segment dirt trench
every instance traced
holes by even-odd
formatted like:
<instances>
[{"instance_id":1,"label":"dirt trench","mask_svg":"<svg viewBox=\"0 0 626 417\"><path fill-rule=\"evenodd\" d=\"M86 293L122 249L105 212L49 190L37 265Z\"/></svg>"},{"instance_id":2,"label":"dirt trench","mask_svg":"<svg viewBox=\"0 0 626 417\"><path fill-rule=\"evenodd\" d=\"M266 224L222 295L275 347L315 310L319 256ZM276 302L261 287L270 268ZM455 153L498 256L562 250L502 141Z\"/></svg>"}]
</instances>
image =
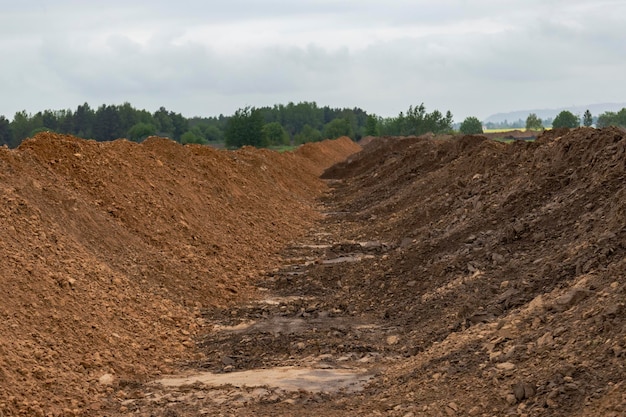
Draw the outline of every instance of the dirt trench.
<instances>
[{"instance_id":1,"label":"dirt trench","mask_svg":"<svg viewBox=\"0 0 626 417\"><path fill-rule=\"evenodd\" d=\"M203 310L203 331L196 341L203 357L183 364L181 372L116 393L117 406L110 411L122 414L159 416L231 415L345 415L355 408L349 404L359 399L365 402L364 390L367 384L379 376L381 370L405 357L399 335L407 330L375 313L363 313L352 309L339 280L328 280L329 270L360 262L381 260L393 247L381 241L343 241L338 233L344 225L343 214L322 209L324 217L310 233L288 246L282 253L282 265L257 279L259 298L244 304Z\"/></svg>"},{"instance_id":2,"label":"dirt trench","mask_svg":"<svg viewBox=\"0 0 626 417\"><path fill-rule=\"evenodd\" d=\"M246 304L203 310L204 332L196 341L203 355L185 364L181 373L120 392L116 411L122 414L182 416L192 415L413 416L621 416L626 412L625 357L626 342L626 203L626 135L620 129L580 129L548 132L533 143L500 144L479 136L449 139L417 138L380 138L323 174L331 191L318 201L324 218L282 252L282 266L257 276L258 298Z\"/></svg>"},{"instance_id":3,"label":"dirt trench","mask_svg":"<svg viewBox=\"0 0 626 417\"><path fill-rule=\"evenodd\" d=\"M66 245L81 243L78 259L96 253L99 269L70 282L61 262L45 282L54 286L35 300L15 287L23 306L41 311L43 324L62 323L61 332L71 340L65 346L5 306L6 330L19 342L3 340L0 353L12 363L0 378L33 390L23 397L10 390L9 410L41 411L41 396L55 391L59 406L52 415L163 416L422 416L620 416L626 413L626 136L623 130L611 128L546 131L536 142L497 143L478 136L447 138L376 138L357 153L349 141L302 147L299 155L283 157L250 149L206 156L204 148L184 148L157 141L136 149L133 164L142 163L155 190L165 190L164 206L120 204L130 192L147 191L145 180L113 187L72 176L72 189L83 194L56 202L54 214L65 213L68 207L105 207L104 221L99 208L59 224L72 229L72 238L52 236ZM68 172L103 169L88 145L64 139L65 153L50 155L31 142L24 155L5 155L2 172L7 183L23 165L19 158L44 161L27 165L31 173L45 168L34 184L30 178L4 192L8 209L3 212L22 231L49 220L39 198L55 185L44 181L52 173L61 184ZM127 264L127 250L104 251L85 225L104 227L112 222L126 242L143 243L147 261L134 257L140 268ZM59 360L66 369L55 374L72 383L69 390L51 385L46 369L18 367L4 346L17 347L23 358L35 347L38 361ZM31 294L43 291L35 278L47 270L41 258L33 257L37 270L14 255L14 267ZM10 239L46 251L49 234L28 240L8 229ZM110 268L103 291L79 292L91 279L100 277ZM81 321L80 313L100 309L109 321ZM189 200L216 211L188 213ZM94 349L72 356L69 351L87 343ZM158 223L143 220L147 206ZM74 398L69 393L74 386L86 389ZM202 200L207 184L219 184ZM16 301L11 295L3 294L4 306ZM67 322L88 327L77 333ZM70 300L82 296L82 310ZM122 179L107 170L114 185ZM330 160L345 161L324 170ZM134 344L127 334L138 328ZM92 300L97 295L107 303L102 306ZM199 254L210 242L213 252ZM188 296L197 304L184 306ZM104 327L108 339L97 336ZM212 274L193 274L208 268Z\"/></svg>"}]
</instances>

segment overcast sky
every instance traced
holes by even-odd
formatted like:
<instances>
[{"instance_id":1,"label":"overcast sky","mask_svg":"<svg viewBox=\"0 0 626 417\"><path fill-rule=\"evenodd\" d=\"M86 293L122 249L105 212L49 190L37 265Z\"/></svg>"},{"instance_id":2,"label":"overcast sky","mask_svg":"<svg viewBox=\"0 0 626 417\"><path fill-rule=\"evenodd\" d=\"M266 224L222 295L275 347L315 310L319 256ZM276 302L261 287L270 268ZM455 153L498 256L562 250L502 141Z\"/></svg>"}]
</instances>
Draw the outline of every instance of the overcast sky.
<instances>
[{"instance_id":1,"label":"overcast sky","mask_svg":"<svg viewBox=\"0 0 626 417\"><path fill-rule=\"evenodd\" d=\"M393 116L422 101L428 110L451 110L457 122L472 114L482 119L493 113L515 110L626 101L626 0L428 0L341 0L230 0L226 1L116 0L99 1L73 0L0 0L0 113L11 119L16 111L72 108L87 101L90 105L129 103L152 112L162 106L187 116L229 114L246 105L261 106L308 100L334 107L359 107L382 116Z\"/></svg>"}]
</instances>

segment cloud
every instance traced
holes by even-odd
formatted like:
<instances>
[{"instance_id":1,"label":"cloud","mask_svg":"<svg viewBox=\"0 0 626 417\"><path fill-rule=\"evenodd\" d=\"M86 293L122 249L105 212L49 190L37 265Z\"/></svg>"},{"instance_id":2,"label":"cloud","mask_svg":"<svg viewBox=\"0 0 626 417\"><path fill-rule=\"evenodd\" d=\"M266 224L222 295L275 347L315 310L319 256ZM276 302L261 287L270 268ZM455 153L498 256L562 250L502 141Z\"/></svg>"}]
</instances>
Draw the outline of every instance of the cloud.
<instances>
[{"instance_id":1,"label":"cloud","mask_svg":"<svg viewBox=\"0 0 626 417\"><path fill-rule=\"evenodd\" d=\"M456 0L428 1L287 1L172 2L163 0L130 2L117 0L98 3L41 0L29 2L10 2L0 16L0 54L10 58L0 71L5 96L12 98L0 106L0 114L12 114L15 110L73 107L87 100L91 104L127 102L153 110L162 105L186 115L229 113L245 105L269 105L282 102L305 100L336 106L357 106L382 115L393 115L413 104L424 102L429 109L452 110L457 119L470 115L484 116L499 111L605 101L624 101L615 83L626 69L626 46L622 34L626 16L626 5L620 1L524 1L478 0L470 2Z\"/></svg>"}]
</instances>

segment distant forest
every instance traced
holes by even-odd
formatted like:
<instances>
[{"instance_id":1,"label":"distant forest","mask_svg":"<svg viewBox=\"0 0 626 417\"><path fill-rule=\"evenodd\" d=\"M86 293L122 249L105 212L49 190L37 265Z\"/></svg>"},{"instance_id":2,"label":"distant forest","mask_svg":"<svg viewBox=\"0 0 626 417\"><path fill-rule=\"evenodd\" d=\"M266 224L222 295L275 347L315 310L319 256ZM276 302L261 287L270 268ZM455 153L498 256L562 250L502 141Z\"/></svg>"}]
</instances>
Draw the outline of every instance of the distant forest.
<instances>
[{"instance_id":1,"label":"distant forest","mask_svg":"<svg viewBox=\"0 0 626 417\"><path fill-rule=\"evenodd\" d=\"M437 110L428 114L423 104L410 107L407 112L401 112L397 117L385 118L378 117L359 108L332 108L328 106L320 107L314 102L302 102L295 104L291 102L286 105L281 104L270 107L248 107L240 109L231 116L203 117L186 118L180 114L162 107L153 113L135 108L129 103L118 105L102 105L94 110L87 102L72 110L46 110L31 114L24 111L17 112L11 121L0 115L0 146L16 147L25 139L43 131L67 134L98 141L107 141L123 138L137 142L154 135L166 137L181 143L220 144L235 148L245 145L264 146L285 146L346 136L356 140L366 135L401 135L422 134L428 132L440 133L452 131L452 114L448 111L445 116Z\"/></svg>"},{"instance_id":2,"label":"distant forest","mask_svg":"<svg viewBox=\"0 0 626 417\"><path fill-rule=\"evenodd\" d=\"M482 124L476 117L469 117L462 123L453 126L453 116L449 110L444 114L437 110L428 113L423 103L409 108L395 117L382 118L358 108L332 108L328 106L320 107L314 102L289 103L285 105L279 104L270 107L245 107L228 116L186 118L180 114L162 107L153 113L135 108L129 103L118 105L102 105L95 110L87 103L80 105L74 110L47 110L31 114L24 111L17 112L11 121L0 115L0 146L17 147L25 139L43 131L49 131L102 141L108 141L123 138L137 142L154 135L169 138L183 144L208 144L236 148L247 145L262 147L282 147L346 136L358 141L362 136L392 135L396 136L419 135L426 133L453 133L454 127L466 134L482 133L483 128L529 128L530 115L526 121ZM626 107L618 112L606 112L594 117L587 111L582 121L585 126L605 127L611 125L626 127ZM538 118L536 128L550 127L554 119L542 121ZM581 118L566 112L570 115L572 128L581 124Z\"/></svg>"}]
</instances>

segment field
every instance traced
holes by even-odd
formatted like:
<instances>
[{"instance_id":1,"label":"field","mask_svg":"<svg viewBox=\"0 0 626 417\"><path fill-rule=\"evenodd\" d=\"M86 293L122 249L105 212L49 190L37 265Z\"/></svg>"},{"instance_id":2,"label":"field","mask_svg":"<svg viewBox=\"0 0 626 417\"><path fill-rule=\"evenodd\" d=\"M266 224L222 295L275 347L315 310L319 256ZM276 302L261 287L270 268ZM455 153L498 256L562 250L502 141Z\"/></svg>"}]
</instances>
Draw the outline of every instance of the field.
<instances>
[{"instance_id":1,"label":"field","mask_svg":"<svg viewBox=\"0 0 626 417\"><path fill-rule=\"evenodd\" d=\"M101 143L43 132L14 150L0 149L2 255L0 305L0 415L67 416L402 416L621 416L626 414L626 303L626 135L620 129L582 129L547 131L533 142L500 143L480 136L375 138L362 147L347 138L307 144L287 153L249 148L229 151L153 138L141 144L121 140Z\"/></svg>"},{"instance_id":2,"label":"field","mask_svg":"<svg viewBox=\"0 0 626 417\"><path fill-rule=\"evenodd\" d=\"M483 129L483 132L486 133L501 133L513 131L517 130L520 131L524 132L527 130L524 128L517 129L507 128L503 128L501 129Z\"/></svg>"},{"instance_id":3,"label":"field","mask_svg":"<svg viewBox=\"0 0 626 417\"><path fill-rule=\"evenodd\" d=\"M509 128L504 128L500 129L483 129L483 132L487 134L498 133L506 133L515 131L522 132L528 132L539 133L539 132L522 128L517 129ZM544 128L544 130L550 130L553 128L549 127L548 128Z\"/></svg>"}]
</instances>

